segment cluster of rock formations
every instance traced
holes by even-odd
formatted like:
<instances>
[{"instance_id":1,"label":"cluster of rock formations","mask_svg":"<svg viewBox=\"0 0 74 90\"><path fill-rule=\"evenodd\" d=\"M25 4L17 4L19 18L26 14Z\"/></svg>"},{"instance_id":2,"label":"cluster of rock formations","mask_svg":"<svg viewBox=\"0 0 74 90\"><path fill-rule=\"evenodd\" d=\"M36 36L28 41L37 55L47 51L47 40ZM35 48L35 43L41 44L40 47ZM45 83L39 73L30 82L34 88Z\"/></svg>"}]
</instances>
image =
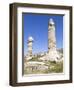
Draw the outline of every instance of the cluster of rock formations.
<instances>
[{"instance_id":1,"label":"cluster of rock formations","mask_svg":"<svg viewBox=\"0 0 74 90\"><path fill-rule=\"evenodd\" d=\"M48 26L48 50L43 56L39 57L40 60L44 60L45 62L45 60L56 61L60 60L60 56L61 57L59 53L56 48L56 41L55 28L55 24L53 20L54 19L49 19ZM33 44L34 40L33 37L30 36L28 39L28 43L27 41L28 47L28 54L26 56L27 61L28 60L32 58L34 55L32 54Z\"/></svg>"}]
</instances>

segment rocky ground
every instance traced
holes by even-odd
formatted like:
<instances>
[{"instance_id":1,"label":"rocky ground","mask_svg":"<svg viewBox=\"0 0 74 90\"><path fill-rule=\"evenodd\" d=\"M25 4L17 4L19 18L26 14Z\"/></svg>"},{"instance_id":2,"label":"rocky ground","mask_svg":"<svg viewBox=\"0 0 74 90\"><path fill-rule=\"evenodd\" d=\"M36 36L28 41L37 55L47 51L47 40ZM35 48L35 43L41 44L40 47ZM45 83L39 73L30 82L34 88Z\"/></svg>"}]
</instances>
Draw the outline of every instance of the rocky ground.
<instances>
[{"instance_id":1,"label":"rocky ground","mask_svg":"<svg viewBox=\"0 0 74 90\"><path fill-rule=\"evenodd\" d=\"M38 56L36 57L31 57L33 58L28 61L25 60L24 67L24 74L42 74L55 73L62 73L63 71L63 57L61 58L62 59L57 62L48 60L49 61L45 61L39 60L40 55L38 58Z\"/></svg>"}]
</instances>

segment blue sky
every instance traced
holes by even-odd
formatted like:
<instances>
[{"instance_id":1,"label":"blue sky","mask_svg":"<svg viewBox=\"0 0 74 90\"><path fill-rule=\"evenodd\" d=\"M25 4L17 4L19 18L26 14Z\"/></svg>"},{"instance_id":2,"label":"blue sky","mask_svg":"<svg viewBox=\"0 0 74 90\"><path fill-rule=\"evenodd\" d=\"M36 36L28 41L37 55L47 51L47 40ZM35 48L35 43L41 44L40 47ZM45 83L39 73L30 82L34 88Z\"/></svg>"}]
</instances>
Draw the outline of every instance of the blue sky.
<instances>
[{"instance_id":1,"label":"blue sky","mask_svg":"<svg viewBox=\"0 0 74 90\"><path fill-rule=\"evenodd\" d=\"M24 25L23 23L24 35L24 52L27 53L27 40L29 36L32 36L34 38L33 47L33 53L43 52L48 50L48 22L51 17L54 21L56 26L56 32L55 30L56 36L56 44L57 48L63 48L63 16L61 15L45 15L41 14L43 15L37 14L23 14L23 19Z\"/></svg>"}]
</instances>

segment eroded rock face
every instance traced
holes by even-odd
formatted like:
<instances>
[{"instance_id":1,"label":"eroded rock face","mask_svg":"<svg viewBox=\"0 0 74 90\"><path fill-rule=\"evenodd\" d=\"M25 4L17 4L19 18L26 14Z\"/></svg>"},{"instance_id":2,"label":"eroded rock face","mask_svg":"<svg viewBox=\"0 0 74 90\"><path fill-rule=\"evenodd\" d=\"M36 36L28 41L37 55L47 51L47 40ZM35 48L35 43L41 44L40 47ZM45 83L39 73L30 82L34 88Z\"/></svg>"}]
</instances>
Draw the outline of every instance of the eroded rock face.
<instances>
[{"instance_id":1,"label":"eroded rock face","mask_svg":"<svg viewBox=\"0 0 74 90\"><path fill-rule=\"evenodd\" d=\"M33 43L34 40L32 36L29 36L27 44L28 46L28 58L31 58L32 56Z\"/></svg>"},{"instance_id":2,"label":"eroded rock face","mask_svg":"<svg viewBox=\"0 0 74 90\"><path fill-rule=\"evenodd\" d=\"M49 53L50 49L56 49L56 42L55 29L55 24L53 20L54 19L49 19L48 30L48 51Z\"/></svg>"},{"instance_id":3,"label":"eroded rock face","mask_svg":"<svg viewBox=\"0 0 74 90\"><path fill-rule=\"evenodd\" d=\"M45 55L44 56L39 58L40 60L47 61L56 61L56 62L61 59L59 58L61 57L59 53L56 51L51 51Z\"/></svg>"},{"instance_id":4,"label":"eroded rock face","mask_svg":"<svg viewBox=\"0 0 74 90\"><path fill-rule=\"evenodd\" d=\"M55 28L55 23L52 18L51 20L50 18L48 26L48 54L46 56L47 60L54 61L56 61L60 58L59 54L56 49L56 41Z\"/></svg>"}]
</instances>

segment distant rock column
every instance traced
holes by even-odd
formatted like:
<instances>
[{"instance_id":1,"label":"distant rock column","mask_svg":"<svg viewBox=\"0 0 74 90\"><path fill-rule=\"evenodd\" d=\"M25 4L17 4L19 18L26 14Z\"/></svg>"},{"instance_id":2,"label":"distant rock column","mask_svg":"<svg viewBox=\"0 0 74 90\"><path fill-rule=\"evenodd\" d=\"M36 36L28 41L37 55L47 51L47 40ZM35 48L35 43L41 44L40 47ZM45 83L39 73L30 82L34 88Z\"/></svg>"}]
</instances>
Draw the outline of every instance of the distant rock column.
<instances>
[{"instance_id":1,"label":"distant rock column","mask_svg":"<svg viewBox=\"0 0 74 90\"><path fill-rule=\"evenodd\" d=\"M30 36L28 39L28 43L27 41L28 47L28 56L31 57L32 55L33 43L33 38Z\"/></svg>"}]
</instances>

